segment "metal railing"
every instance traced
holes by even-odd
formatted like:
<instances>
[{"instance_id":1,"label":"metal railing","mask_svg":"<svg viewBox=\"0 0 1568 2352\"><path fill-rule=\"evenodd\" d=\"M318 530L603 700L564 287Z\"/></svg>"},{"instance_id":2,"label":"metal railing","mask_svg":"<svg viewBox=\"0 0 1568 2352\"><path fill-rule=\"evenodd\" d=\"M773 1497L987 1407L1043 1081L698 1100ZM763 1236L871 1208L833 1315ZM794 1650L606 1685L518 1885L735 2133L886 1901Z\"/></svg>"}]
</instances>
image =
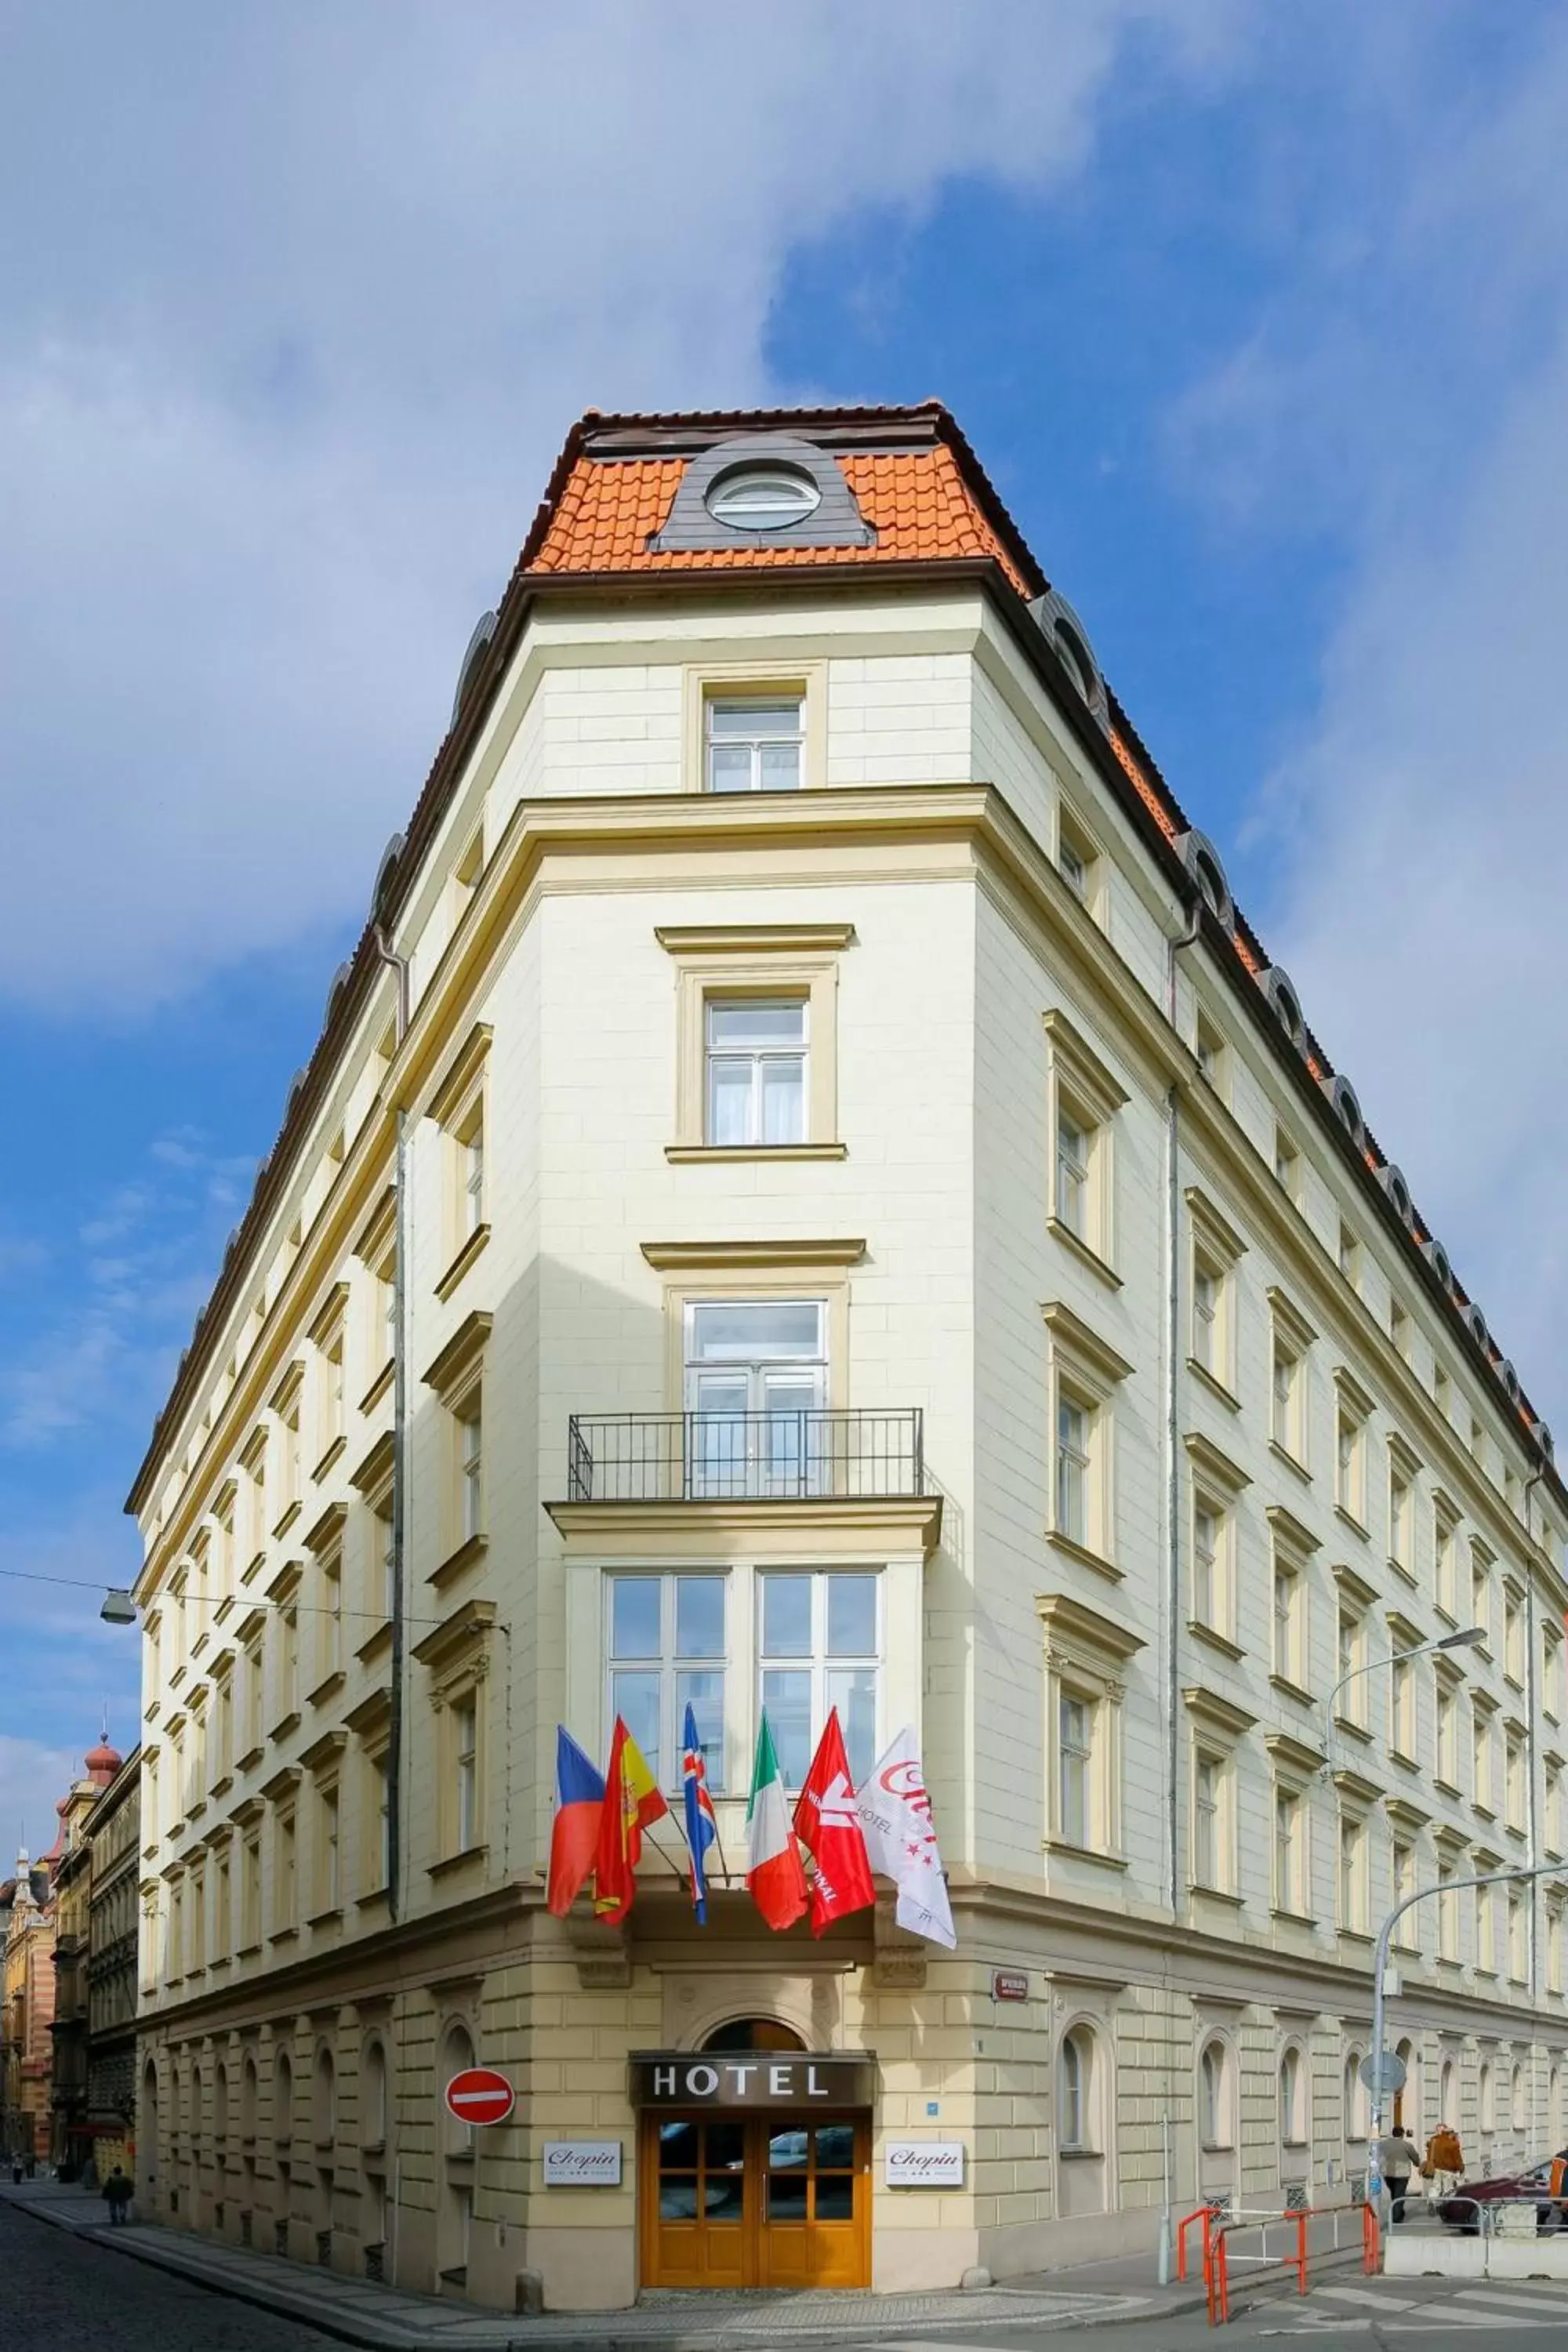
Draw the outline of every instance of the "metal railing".
<instances>
[{"instance_id":1,"label":"metal railing","mask_svg":"<svg viewBox=\"0 0 1568 2352\"><path fill-rule=\"evenodd\" d=\"M568 1499L573 1502L918 1497L926 1492L921 1409L879 1411L791 1410L742 1413L699 1412L570 1416L568 1433Z\"/></svg>"},{"instance_id":2,"label":"metal railing","mask_svg":"<svg viewBox=\"0 0 1568 2352\"><path fill-rule=\"evenodd\" d=\"M1229 2270L1233 2263L1257 2270L1280 2270L1294 2274L1298 2294L1307 2295L1310 2260L1340 2252L1344 2242L1361 2241L1363 2272L1374 2271L1377 2260L1377 2219L1366 2207L1350 2204L1322 2208L1299 2207L1288 2210L1232 2214L1218 2221L1211 2231L1205 2231L1205 2273L1208 2321L1211 2326L1226 2324L1230 2318ZM1257 2234L1260 2250L1255 2253L1232 2252L1231 2239L1243 2234Z\"/></svg>"}]
</instances>

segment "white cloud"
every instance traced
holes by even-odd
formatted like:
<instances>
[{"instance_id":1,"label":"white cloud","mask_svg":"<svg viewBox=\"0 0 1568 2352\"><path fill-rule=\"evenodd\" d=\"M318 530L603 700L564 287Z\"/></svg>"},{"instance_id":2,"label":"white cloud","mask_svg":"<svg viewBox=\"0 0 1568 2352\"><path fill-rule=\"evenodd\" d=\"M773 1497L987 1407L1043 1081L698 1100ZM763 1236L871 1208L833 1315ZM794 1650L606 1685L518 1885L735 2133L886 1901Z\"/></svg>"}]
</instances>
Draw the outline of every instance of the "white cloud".
<instances>
[{"instance_id":1,"label":"white cloud","mask_svg":"<svg viewBox=\"0 0 1568 2352\"><path fill-rule=\"evenodd\" d=\"M765 394L765 321L789 249L867 201L920 207L960 173L1038 188L1082 161L1118 63L1205 77L1231 37L1235 0L1009 0L977 17L932 0L735 8L595 0L572 11L511 4L199 16L173 0L129 14L105 1L66 20L37 15L12 43L0 111L0 206L27 220L0 327L0 988L131 1017L245 953L274 948L363 904L383 836L405 817L442 726L470 619L504 582L564 424L582 407L744 401Z\"/></svg>"},{"instance_id":2,"label":"white cloud","mask_svg":"<svg viewBox=\"0 0 1568 2352\"><path fill-rule=\"evenodd\" d=\"M1425 109L1389 111L1384 158L1388 194L1376 240L1358 252L1331 192L1320 225L1323 253L1182 405L1177 445L1208 493L1220 482L1233 523L1303 532L1328 521L1350 549L1346 587L1325 653L1317 720L1261 797L1254 834L1279 860L1283 876L1264 925L1270 947L1291 969L1328 1053L1353 1079L1383 1146L1398 1160L1537 1404L1549 1419L1568 1420L1568 1255L1559 1202L1568 1144L1560 1009L1568 982L1568 830L1561 820L1568 758L1568 229L1559 160L1568 143L1568 25L1550 14L1532 19L1538 35ZM1403 53L1380 18L1382 66L1422 86L1424 13L1402 13Z\"/></svg>"}]
</instances>

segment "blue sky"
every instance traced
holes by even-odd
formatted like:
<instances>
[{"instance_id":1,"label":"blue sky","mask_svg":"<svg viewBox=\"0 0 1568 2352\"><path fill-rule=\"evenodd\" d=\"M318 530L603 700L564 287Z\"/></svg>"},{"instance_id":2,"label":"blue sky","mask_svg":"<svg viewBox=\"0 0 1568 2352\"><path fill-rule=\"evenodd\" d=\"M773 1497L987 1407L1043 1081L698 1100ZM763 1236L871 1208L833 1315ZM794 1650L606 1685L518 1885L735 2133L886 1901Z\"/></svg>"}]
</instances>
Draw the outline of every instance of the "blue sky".
<instances>
[{"instance_id":1,"label":"blue sky","mask_svg":"<svg viewBox=\"0 0 1568 2352\"><path fill-rule=\"evenodd\" d=\"M503 584L565 425L580 408L942 395L954 409L1190 812L1221 843L1235 880L1549 1417L1568 1413L1567 1279L1555 1206L1564 1144L1557 1009L1564 975L1568 435L1568 13L1531 0L1399 0L1279 11L1263 0L1021 0L976 11L881 0L729 9L595 0L572 12L504 2L214 15L193 0L90 1L65 26L39 12L14 35L0 109L0 209L28 223L0 298L0 1094L15 1120L0 1171L0 1568L96 1587L135 1568L121 1502L169 1376L362 911L379 855L426 772L472 619ZM117 1739L135 1736L134 1638L100 1626L93 1589L0 1578L0 1848L52 1835L52 1799L107 1706Z\"/></svg>"}]
</instances>

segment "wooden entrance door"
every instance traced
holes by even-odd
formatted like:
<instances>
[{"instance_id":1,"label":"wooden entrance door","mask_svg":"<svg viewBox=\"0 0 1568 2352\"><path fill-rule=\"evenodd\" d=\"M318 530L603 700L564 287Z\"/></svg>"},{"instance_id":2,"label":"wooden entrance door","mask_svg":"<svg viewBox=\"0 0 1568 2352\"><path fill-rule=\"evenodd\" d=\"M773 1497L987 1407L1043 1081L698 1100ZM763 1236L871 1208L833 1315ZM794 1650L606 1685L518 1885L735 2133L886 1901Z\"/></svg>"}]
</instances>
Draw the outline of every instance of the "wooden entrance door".
<instances>
[{"instance_id":1,"label":"wooden entrance door","mask_svg":"<svg viewBox=\"0 0 1568 2352\"><path fill-rule=\"evenodd\" d=\"M643 2284L658 2287L852 2288L869 2284L870 2228L870 2116L788 2113L752 2116L700 2114L650 2113L644 2117L640 2168Z\"/></svg>"}]
</instances>

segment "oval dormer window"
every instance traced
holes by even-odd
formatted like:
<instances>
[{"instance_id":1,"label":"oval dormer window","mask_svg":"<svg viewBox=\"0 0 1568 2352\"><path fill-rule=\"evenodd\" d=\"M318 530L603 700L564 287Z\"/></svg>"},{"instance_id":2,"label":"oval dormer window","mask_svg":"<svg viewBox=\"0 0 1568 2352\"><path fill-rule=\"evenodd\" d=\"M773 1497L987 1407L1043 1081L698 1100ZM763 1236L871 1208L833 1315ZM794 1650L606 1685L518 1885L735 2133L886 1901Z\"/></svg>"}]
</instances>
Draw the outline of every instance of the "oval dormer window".
<instances>
[{"instance_id":1,"label":"oval dormer window","mask_svg":"<svg viewBox=\"0 0 1568 2352\"><path fill-rule=\"evenodd\" d=\"M820 504L821 491L809 477L788 467L752 467L734 469L720 477L709 491L706 503L714 520L739 531L779 530L807 520Z\"/></svg>"}]
</instances>

